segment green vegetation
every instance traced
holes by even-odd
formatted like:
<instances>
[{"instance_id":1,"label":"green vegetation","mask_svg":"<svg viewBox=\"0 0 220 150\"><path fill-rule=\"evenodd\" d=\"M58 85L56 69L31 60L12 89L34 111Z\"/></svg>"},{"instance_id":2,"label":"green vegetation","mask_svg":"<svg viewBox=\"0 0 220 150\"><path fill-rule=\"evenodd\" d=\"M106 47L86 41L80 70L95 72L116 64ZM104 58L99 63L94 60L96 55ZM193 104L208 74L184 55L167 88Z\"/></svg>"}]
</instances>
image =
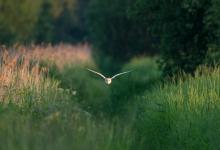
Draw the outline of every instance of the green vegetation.
<instances>
[{"instance_id":1,"label":"green vegetation","mask_svg":"<svg viewBox=\"0 0 220 150\"><path fill-rule=\"evenodd\" d=\"M201 0L191 1L187 0L175 1L170 0L166 1L144 0L137 0L135 5L131 6L130 12L131 16L136 20L142 22L147 26L150 33L155 37L159 39L156 45L160 50L162 56L160 61L164 76L171 76L176 74L182 71L193 74L197 67L202 64L206 64L205 60L207 55L219 52L219 48L220 32L219 33L220 26L219 22L220 12L220 3L215 0Z\"/></svg>"},{"instance_id":2,"label":"green vegetation","mask_svg":"<svg viewBox=\"0 0 220 150\"><path fill-rule=\"evenodd\" d=\"M220 14L220 2L217 0L196 0L192 1L188 0L174 1L170 0L161 2L157 0L100 0L39 0L35 2L31 0L20 0L18 3L13 0L0 0L0 29L1 33L0 38L0 43L10 45L17 43L28 44L35 43L39 44L44 43L48 43L57 44L61 42L68 43L88 42L92 45L94 59L98 67L104 72L112 74L122 69L123 65L128 62L134 57L144 54L150 56L160 53L159 63L164 76L173 76L181 72L193 74L197 67L204 64L214 64L219 63L220 23L219 24Z\"/></svg>"},{"instance_id":3,"label":"green vegetation","mask_svg":"<svg viewBox=\"0 0 220 150\"><path fill-rule=\"evenodd\" d=\"M0 121L1 125L0 130L1 131L0 136L0 148L6 150L19 150L30 149L37 150L41 149L50 150L61 150L59 149L70 150L74 149L79 150L85 149L98 150L130 150L132 142L132 133L129 128L125 128L116 123L112 125L106 122L102 122L98 123L93 121L86 116L78 112L74 112L72 109L72 112L67 114L63 112L56 112L48 114L48 116L45 115L44 119L39 120L35 120L32 116L26 116L15 111L12 112L8 111L0 114L1 118Z\"/></svg>"},{"instance_id":4,"label":"green vegetation","mask_svg":"<svg viewBox=\"0 0 220 150\"><path fill-rule=\"evenodd\" d=\"M136 108L137 102L136 100L138 96L143 94L146 90L151 90L153 86L159 82L160 80L161 72L157 66L155 58L134 58L134 59L124 66L122 71L132 70L132 72L128 74L115 79L112 84L111 87L111 113L113 116L116 115L124 115L123 117L127 116L127 113L131 112L133 110L137 111L133 108Z\"/></svg>"},{"instance_id":5,"label":"green vegetation","mask_svg":"<svg viewBox=\"0 0 220 150\"><path fill-rule=\"evenodd\" d=\"M0 150L7 150L55 150L136 150L185 149L189 150L200 149L220 149L220 44L220 0L182 0L178 1L170 0L163 1L155 0L21 0L0 0ZM107 85L101 77L89 72L87 68L96 70L109 77L121 71L132 71L113 80L112 84ZM72 43L81 43L73 47Z\"/></svg>"},{"instance_id":6,"label":"green vegetation","mask_svg":"<svg viewBox=\"0 0 220 150\"><path fill-rule=\"evenodd\" d=\"M219 149L220 146L218 141L220 133L219 126L220 124L219 119L220 107L219 109L220 99L220 68L210 69L203 67L196 72L195 77L185 77L184 79L180 79L176 82L172 83L167 83L157 87L151 92L146 92L141 101L140 110L137 123L138 131L140 138L144 140L139 145L143 145L142 149L213 149Z\"/></svg>"},{"instance_id":7,"label":"green vegetation","mask_svg":"<svg viewBox=\"0 0 220 150\"><path fill-rule=\"evenodd\" d=\"M55 79L60 81L60 87L73 91L77 91L77 100L83 109L95 114L100 113L103 115L109 116L122 115L127 113L129 109L129 105L134 104L135 106L135 97L143 93L146 89L151 89L153 85L157 83L160 79L161 72L159 70L156 63L156 60L152 58L134 58L131 62L124 66L122 71L131 70L133 71L126 75L119 78L115 78L111 86L106 85L102 78L89 72L86 68L95 68L97 71L96 67L89 65L90 67L87 65L67 65L60 71L53 65L48 64L52 70L49 73L50 76ZM145 71L142 69L145 68Z\"/></svg>"},{"instance_id":8,"label":"green vegetation","mask_svg":"<svg viewBox=\"0 0 220 150\"><path fill-rule=\"evenodd\" d=\"M86 38L86 29L84 28L85 24L85 14L86 6L88 6L83 3L88 3L87 0L81 0L79 3L78 0L62 0L64 1L56 0L40 0L36 1L28 0L22 0L18 1L10 0L0 0L0 29L1 33L0 38L0 44L12 45L16 43L20 43L29 44L33 42L36 43L46 43L50 42L55 44L61 42L73 42L71 43L82 41Z\"/></svg>"},{"instance_id":9,"label":"green vegetation","mask_svg":"<svg viewBox=\"0 0 220 150\"><path fill-rule=\"evenodd\" d=\"M0 73L1 77L0 88L1 95L0 100L0 149L11 150L16 149L89 149L104 149L109 150L116 149L130 149L133 139L130 135L132 134L132 124L128 126L118 120L112 121L105 119L99 119L94 115L92 114L95 106L99 111L99 105L97 105L100 101L97 96L102 95L102 90L97 92L97 88L101 89L102 87L98 85L96 89L95 86L102 81L88 81L92 78L86 79L85 76L89 77L86 73L83 75L73 71L78 71L82 72L86 70L77 70L77 68L70 70L76 75L72 78L66 77L61 79L61 85L58 80L53 80L45 76L44 70L37 65L30 67L30 63L26 60L18 64L16 59L8 60L8 55L3 55L1 64ZM93 105L93 109L86 111L84 108L83 102L88 106ZM75 81L77 81L77 74L79 80L72 89L66 89ZM63 75L66 75L66 72L70 73L68 68L64 68ZM86 94L90 97L80 97L83 96L80 92ZM84 82L86 81L90 82L85 84L79 82ZM79 85L84 86L79 90ZM87 102L85 98L90 98ZM96 104L96 99L99 101ZM84 100L84 102L78 100ZM67 82L72 80L72 82Z\"/></svg>"},{"instance_id":10,"label":"green vegetation","mask_svg":"<svg viewBox=\"0 0 220 150\"><path fill-rule=\"evenodd\" d=\"M111 86L106 85L102 79L92 74L85 69L88 65L84 64L68 65L61 69L56 68L55 64L45 62L40 65L36 64L30 68L30 63L24 60L18 64L13 61L3 61L1 65L0 104L0 149L8 150L31 149L75 149L79 150L83 149L128 150L139 149L137 150L154 149L217 149L220 147L219 143L220 127L219 117L220 109L218 106L220 102L220 68L216 68L200 67L196 72L194 77L187 75L177 80L164 82L160 79L161 72L158 68L156 64L155 58L135 58L124 66L123 70L135 69L131 73L114 80ZM52 72L43 72L46 66L51 67Z\"/></svg>"},{"instance_id":11,"label":"green vegetation","mask_svg":"<svg viewBox=\"0 0 220 150\"><path fill-rule=\"evenodd\" d=\"M39 12L39 16L36 22L35 28L33 32L34 32L34 36L35 40L37 43L41 43L43 41L48 43L53 41L53 37L54 27L53 20L52 7L50 3L46 1L44 3L43 1L41 8Z\"/></svg>"},{"instance_id":12,"label":"green vegetation","mask_svg":"<svg viewBox=\"0 0 220 150\"><path fill-rule=\"evenodd\" d=\"M77 66L71 65L73 66L65 66L62 72L58 75L56 79L60 81L61 81L60 87L65 89L69 89L72 91L76 91L77 93L77 101L83 109L90 112L91 113L95 114L99 114L105 111L106 109L107 104L110 103L109 95L110 95L109 87L103 82L103 80L96 76L94 77L90 76L90 72L88 72L84 66Z\"/></svg>"},{"instance_id":13,"label":"green vegetation","mask_svg":"<svg viewBox=\"0 0 220 150\"><path fill-rule=\"evenodd\" d=\"M99 66L102 71L109 71L111 68L111 73L119 70L124 62L128 62L130 58L131 58L135 55L140 54L144 52L151 53L155 53L151 48L150 39L148 36L145 26L141 26L138 22L136 22L129 18L128 13L127 15L128 8L134 4L134 1L130 0L119 0L121 1L116 0L112 1L113 0L91 0L88 10L88 20L87 24L89 32L89 36L95 46L94 51L95 49L94 55Z\"/></svg>"}]
</instances>

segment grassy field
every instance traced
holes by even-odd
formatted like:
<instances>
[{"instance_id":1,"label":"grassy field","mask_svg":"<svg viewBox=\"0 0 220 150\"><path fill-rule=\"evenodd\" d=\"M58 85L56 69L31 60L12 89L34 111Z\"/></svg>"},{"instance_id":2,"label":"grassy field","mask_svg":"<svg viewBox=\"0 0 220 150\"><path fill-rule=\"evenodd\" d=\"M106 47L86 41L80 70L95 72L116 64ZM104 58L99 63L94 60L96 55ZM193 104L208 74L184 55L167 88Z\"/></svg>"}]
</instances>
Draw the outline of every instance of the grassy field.
<instances>
[{"instance_id":1,"label":"grassy field","mask_svg":"<svg viewBox=\"0 0 220 150\"><path fill-rule=\"evenodd\" d=\"M90 48L86 45L81 45L74 47L70 45L61 45L56 47L48 46L36 46L27 48L21 47L15 47L8 51L1 53L0 72L0 149L5 150L37 150L41 149L50 150L58 150L62 149L67 150L123 150L170 149L220 149L219 141L220 137L220 67L214 68L200 67L194 77L184 75L177 80L170 79L165 81L161 79L161 72L158 68L156 62L156 58L149 58L143 57L133 59L122 68L122 71L133 69L131 73L114 80L111 86L106 85L101 78L87 71L86 68L90 68L99 70L90 55Z\"/></svg>"}]
</instances>

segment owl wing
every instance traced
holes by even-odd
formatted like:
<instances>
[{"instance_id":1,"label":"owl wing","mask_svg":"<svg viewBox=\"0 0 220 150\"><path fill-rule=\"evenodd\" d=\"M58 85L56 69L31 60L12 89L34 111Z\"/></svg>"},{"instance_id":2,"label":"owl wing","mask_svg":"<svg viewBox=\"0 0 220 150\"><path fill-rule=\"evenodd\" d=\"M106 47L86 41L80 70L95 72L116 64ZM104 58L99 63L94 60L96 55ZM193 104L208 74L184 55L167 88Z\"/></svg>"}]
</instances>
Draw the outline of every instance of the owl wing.
<instances>
[{"instance_id":1,"label":"owl wing","mask_svg":"<svg viewBox=\"0 0 220 150\"><path fill-rule=\"evenodd\" d=\"M100 76L105 79L106 77L102 74L91 69L87 69L87 70L96 74Z\"/></svg>"},{"instance_id":2,"label":"owl wing","mask_svg":"<svg viewBox=\"0 0 220 150\"><path fill-rule=\"evenodd\" d=\"M128 71L120 73L119 73L113 76L112 79L113 79L121 75L131 72L132 70Z\"/></svg>"}]
</instances>

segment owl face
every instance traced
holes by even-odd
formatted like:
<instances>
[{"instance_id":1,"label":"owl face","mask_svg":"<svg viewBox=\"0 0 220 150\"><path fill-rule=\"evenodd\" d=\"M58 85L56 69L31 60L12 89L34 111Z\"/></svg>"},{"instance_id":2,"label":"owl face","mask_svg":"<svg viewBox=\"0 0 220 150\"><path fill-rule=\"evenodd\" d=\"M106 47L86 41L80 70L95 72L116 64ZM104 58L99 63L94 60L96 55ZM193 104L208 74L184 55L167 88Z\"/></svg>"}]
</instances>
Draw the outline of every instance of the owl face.
<instances>
[{"instance_id":1,"label":"owl face","mask_svg":"<svg viewBox=\"0 0 220 150\"><path fill-rule=\"evenodd\" d=\"M109 84L107 85L111 84L112 80L111 78L106 78L105 80L106 84Z\"/></svg>"}]
</instances>

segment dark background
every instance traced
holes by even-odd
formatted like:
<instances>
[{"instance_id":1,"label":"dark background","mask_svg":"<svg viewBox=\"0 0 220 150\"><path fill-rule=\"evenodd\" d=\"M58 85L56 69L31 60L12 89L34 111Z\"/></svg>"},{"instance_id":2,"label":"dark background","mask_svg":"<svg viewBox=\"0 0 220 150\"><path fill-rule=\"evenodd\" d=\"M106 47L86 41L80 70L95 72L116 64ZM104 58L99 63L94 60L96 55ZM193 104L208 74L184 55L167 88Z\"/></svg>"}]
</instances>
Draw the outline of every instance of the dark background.
<instances>
[{"instance_id":1,"label":"dark background","mask_svg":"<svg viewBox=\"0 0 220 150\"><path fill-rule=\"evenodd\" d=\"M10 45L17 43L26 45L47 43L58 44L61 42L74 44L87 42L91 44L93 48L93 55L101 70L105 71L114 72L120 69L121 65L128 61L132 57L140 55L159 55L159 63L163 71L164 76L176 74L183 71L192 74L197 67L202 64L217 64L219 60L220 18L220 2L217 0L182 0L178 1L168 0L164 1L158 0L40 0L36 1L28 0L0 0L0 44Z\"/></svg>"}]
</instances>

